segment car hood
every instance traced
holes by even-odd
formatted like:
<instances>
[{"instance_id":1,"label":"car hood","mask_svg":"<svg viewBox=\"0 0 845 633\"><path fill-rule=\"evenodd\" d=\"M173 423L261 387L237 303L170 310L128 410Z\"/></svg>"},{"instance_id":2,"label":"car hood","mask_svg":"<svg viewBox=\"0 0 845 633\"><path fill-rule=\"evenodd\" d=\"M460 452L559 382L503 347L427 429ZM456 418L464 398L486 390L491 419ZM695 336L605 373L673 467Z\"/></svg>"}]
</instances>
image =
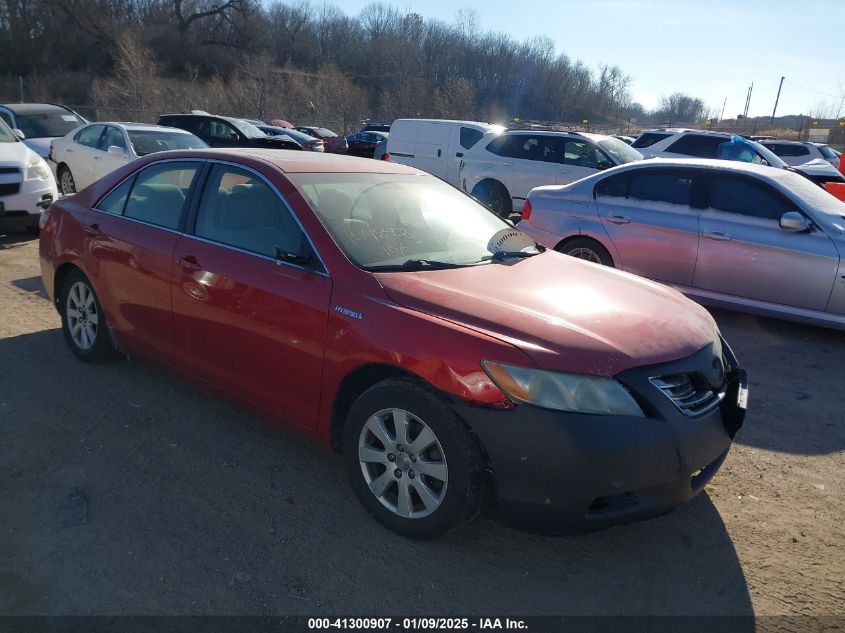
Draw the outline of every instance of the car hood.
<instances>
[{"instance_id":1,"label":"car hood","mask_svg":"<svg viewBox=\"0 0 845 633\"><path fill-rule=\"evenodd\" d=\"M24 142L27 146L38 154L43 158L47 159L49 155L51 142L56 139L53 137L44 137L42 138L25 139ZM55 138L61 138L60 136Z\"/></svg>"},{"instance_id":2,"label":"car hood","mask_svg":"<svg viewBox=\"0 0 845 633\"><path fill-rule=\"evenodd\" d=\"M548 251L541 255L505 263L494 263L464 268L418 272L378 273L377 277L390 298L398 304L452 321L516 345L527 354L543 369L612 376L631 368L676 360L691 355L717 339L716 326L708 312L673 289L630 274Z\"/></svg>"},{"instance_id":3,"label":"car hood","mask_svg":"<svg viewBox=\"0 0 845 633\"><path fill-rule=\"evenodd\" d=\"M11 165L22 167L30 160L31 153L24 143L16 142L0 142L0 164Z\"/></svg>"}]
</instances>

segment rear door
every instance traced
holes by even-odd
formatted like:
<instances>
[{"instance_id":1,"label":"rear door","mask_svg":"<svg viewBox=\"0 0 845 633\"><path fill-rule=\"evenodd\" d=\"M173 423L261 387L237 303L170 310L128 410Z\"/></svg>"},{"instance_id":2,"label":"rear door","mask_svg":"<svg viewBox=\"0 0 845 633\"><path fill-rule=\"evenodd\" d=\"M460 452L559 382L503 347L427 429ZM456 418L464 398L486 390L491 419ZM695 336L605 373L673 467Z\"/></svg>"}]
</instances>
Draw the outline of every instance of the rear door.
<instances>
[{"instance_id":1,"label":"rear door","mask_svg":"<svg viewBox=\"0 0 845 633\"><path fill-rule=\"evenodd\" d=\"M509 190L515 212L521 210L529 191L538 186L556 184L560 167L559 161L562 147L561 139L557 136L538 134L515 134L510 136L502 149L504 157L501 166L502 181Z\"/></svg>"},{"instance_id":2,"label":"rear door","mask_svg":"<svg viewBox=\"0 0 845 633\"><path fill-rule=\"evenodd\" d=\"M212 164L196 209L194 227L178 244L173 259L173 313L178 355L191 372L274 415L314 430L319 404L322 365L332 284L293 213L278 192L258 172L226 164ZM313 265L301 266L277 260L276 250L312 256Z\"/></svg>"},{"instance_id":3,"label":"rear door","mask_svg":"<svg viewBox=\"0 0 845 633\"><path fill-rule=\"evenodd\" d=\"M180 239L193 183L204 164L200 161L176 160L153 163L124 181L103 198L85 219L90 237L86 249L92 260L88 270L95 271L95 283L103 305L109 314L110 323L121 343L166 360L172 359L174 350L171 304L171 274L174 248Z\"/></svg>"},{"instance_id":4,"label":"rear door","mask_svg":"<svg viewBox=\"0 0 845 633\"><path fill-rule=\"evenodd\" d=\"M698 263L695 273L694 286L700 289L812 310L825 311L836 278L838 263L838 253L831 239L816 227L805 234L780 229L779 220L783 213L800 210L799 206L760 179L744 174L721 174L713 171L707 179L707 208L700 215L701 236Z\"/></svg>"},{"instance_id":5,"label":"rear door","mask_svg":"<svg viewBox=\"0 0 845 633\"><path fill-rule=\"evenodd\" d=\"M692 284L698 254L699 232L699 211L692 206L696 184L696 170L660 167L629 170L620 174L610 175L596 184L595 195L599 216L618 253L620 267L626 271L664 282L687 286Z\"/></svg>"}]
</instances>

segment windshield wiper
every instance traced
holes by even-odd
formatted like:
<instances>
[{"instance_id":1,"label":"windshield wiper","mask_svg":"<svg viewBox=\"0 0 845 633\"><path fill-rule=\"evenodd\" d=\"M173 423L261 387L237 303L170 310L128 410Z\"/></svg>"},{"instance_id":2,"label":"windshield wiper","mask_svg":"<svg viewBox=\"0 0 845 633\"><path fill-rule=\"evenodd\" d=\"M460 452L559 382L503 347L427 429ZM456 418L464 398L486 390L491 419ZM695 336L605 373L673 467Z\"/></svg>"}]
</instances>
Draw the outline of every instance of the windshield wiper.
<instances>
[{"instance_id":1,"label":"windshield wiper","mask_svg":"<svg viewBox=\"0 0 845 633\"><path fill-rule=\"evenodd\" d=\"M366 267L370 271L408 271L427 270L450 269L466 267L471 264L461 264L425 259L410 259L401 264L395 265L383 265Z\"/></svg>"},{"instance_id":2,"label":"windshield wiper","mask_svg":"<svg viewBox=\"0 0 845 633\"><path fill-rule=\"evenodd\" d=\"M538 250L534 252L516 251L499 251L491 255L485 256L481 258L481 261L502 261L511 258L528 258L540 254L541 251Z\"/></svg>"}]
</instances>

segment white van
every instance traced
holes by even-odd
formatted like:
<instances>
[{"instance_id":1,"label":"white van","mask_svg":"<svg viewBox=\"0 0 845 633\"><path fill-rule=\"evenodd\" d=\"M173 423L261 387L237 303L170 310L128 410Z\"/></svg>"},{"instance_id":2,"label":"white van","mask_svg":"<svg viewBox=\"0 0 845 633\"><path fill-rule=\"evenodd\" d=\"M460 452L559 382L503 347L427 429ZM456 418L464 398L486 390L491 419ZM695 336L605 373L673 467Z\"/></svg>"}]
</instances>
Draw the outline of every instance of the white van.
<instances>
[{"instance_id":1,"label":"white van","mask_svg":"<svg viewBox=\"0 0 845 633\"><path fill-rule=\"evenodd\" d=\"M496 131L504 131L505 127L479 122L431 119L398 119L391 125L387 148L387 160L411 166L428 172L446 181L455 186L459 186L459 166L465 151L477 143L485 133Z\"/></svg>"}]
</instances>

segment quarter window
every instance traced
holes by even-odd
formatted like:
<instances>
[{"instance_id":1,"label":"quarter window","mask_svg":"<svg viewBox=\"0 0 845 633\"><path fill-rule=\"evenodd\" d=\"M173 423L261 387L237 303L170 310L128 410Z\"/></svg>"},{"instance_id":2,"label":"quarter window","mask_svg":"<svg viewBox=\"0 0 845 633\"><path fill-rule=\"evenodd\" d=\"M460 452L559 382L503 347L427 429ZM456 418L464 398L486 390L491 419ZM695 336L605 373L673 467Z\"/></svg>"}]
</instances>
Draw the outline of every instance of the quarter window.
<instances>
[{"instance_id":1,"label":"quarter window","mask_svg":"<svg viewBox=\"0 0 845 633\"><path fill-rule=\"evenodd\" d=\"M500 151L502 156L516 159L557 163L559 158L559 145L557 137L549 136L520 134L509 136Z\"/></svg>"},{"instance_id":2,"label":"quarter window","mask_svg":"<svg viewBox=\"0 0 845 633\"><path fill-rule=\"evenodd\" d=\"M133 182L133 178L129 178L113 190L100 201L96 208L101 211L112 214L119 215L123 213L127 198Z\"/></svg>"},{"instance_id":3,"label":"quarter window","mask_svg":"<svg viewBox=\"0 0 845 633\"><path fill-rule=\"evenodd\" d=\"M104 128L104 125L92 125L82 129L74 136L74 140L81 145L93 148L97 148L99 140Z\"/></svg>"},{"instance_id":4,"label":"quarter window","mask_svg":"<svg viewBox=\"0 0 845 633\"><path fill-rule=\"evenodd\" d=\"M638 170L631 175L630 198L646 201L670 203L680 205L689 205L692 185L692 176L689 172L677 170Z\"/></svg>"},{"instance_id":5,"label":"quarter window","mask_svg":"<svg viewBox=\"0 0 845 633\"><path fill-rule=\"evenodd\" d=\"M630 180L629 174L625 173L611 176L600 181L596 186L595 192L596 196L619 197L627 197L629 188Z\"/></svg>"},{"instance_id":6,"label":"quarter window","mask_svg":"<svg viewBox=\"0 0 845 633\"><path fill-rule=\"evenodd\" d=\"M248 171L229 166L215 165L212 169L202 195L196 221L195 234L203 238L269 257L275 257L278 250L303 255L308 250L303 234L295 220L278 195L263 179Z\"/></svg>"},{"instance_id":7,"label":"quarter window","mask_svg":"<svg viewBox=\"0 0 845 633\"><path fill-rule=\"evenodd\" d=\"M198 170L198 164L194 162L166 162L152 165L142 170L137 176L125 206L124 216L166 228L177 230L180 225L185 200Z\"/></svg>"},{"instance_id":8,"label":"quarter window","mask_svg":"<svg viewBox=\"0 0 845 633\"><path fill-rule=\"evenodd\" d=\"M709 194L709 207L715 210L764 219L777 220L786 212L795 209L784 197L766 185L750 178L738 176L712 175L710 179Z\"/></svg>"}]
</instances>

